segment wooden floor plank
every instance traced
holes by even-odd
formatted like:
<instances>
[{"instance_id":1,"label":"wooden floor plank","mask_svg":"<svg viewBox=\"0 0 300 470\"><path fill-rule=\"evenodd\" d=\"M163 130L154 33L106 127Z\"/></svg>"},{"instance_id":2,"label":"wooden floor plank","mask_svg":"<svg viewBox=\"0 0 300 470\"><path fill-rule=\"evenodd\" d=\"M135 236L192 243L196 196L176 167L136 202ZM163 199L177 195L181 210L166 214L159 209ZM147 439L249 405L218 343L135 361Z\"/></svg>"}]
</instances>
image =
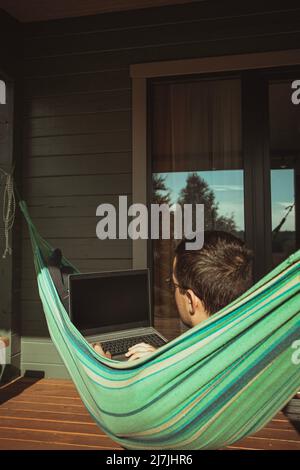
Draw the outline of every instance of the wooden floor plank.
<instances>
[{"instance_id":1,"label":"wooden floor plank","mask_svg":"<svg viewBox=\"0 0 300 470\"><path fill-rule=\"evenodd\" d=\"M41 442L38 440L27 440L23 438L21 439L13 439L4 437L0 437L0 450L106 450L107 447L103 448L102 446L91 446L76 444L71 444L65 443L63 444L55 442Z\"/></svg>"},{"instance_id":2,"label":"wooden floor plank","mask_svg":"<svg viewBox=\"0 0 300 470\"><path fill-rule=\"evenodd\" d=\"M11 427L21 429L27 429L34 428L34 430L48 431L56 431L70 433L83 434L97 436L106 437L106 434L100 430L96 423L90 422L82 422L62 420L45 419L44 416L42 420L39 418L12 417L4 416L0 413L0 430L4 427Z\"/></svg>"},{"instance_id":3,"label":"wooden floor plank","mask_svg":"<svg viewBox=\"0 0 300 470\"><path fill-rule=\"evenodd\" d=\"M285 419L277 419L275 418L265 426L265 428L269 428L270 427L278 429L295 429L289 420Z\"/></svg>"},{"instance_id":4,"label":"wooden floor plank","mask_svg":"<svg viewBox=\"0 0 300 470\"><path fill-rule=\"evenodd\" d=\"M88 413L84 410L80 413L71 413L63 411L53 411L43 410L43 419L54 420L59 421L70 422L85 423L91 425L98 426L91 419ZM41 418L41 411L34 409L26 409L10 407L6 407L2 406L0 409L0 422L2 417L12 417L33 419L33 420Z\"/></svg>"},{"instance_id":5,"label":"wooden floor plank","mask_svg":"<svg viewBox=\"0 0 300 470\"><path fill-rule=\"evenodd\" d=\"M251 436L243 439L243 440L236 443L230 447L249 449L264 450L300 450L300 441L289 441L278 439L273 439L267 438L269 439L260 438L255 436Z\"/></svg>"},{"instance_id":6,"label":"wooden floor plank","mask_svg":"<svg viewBox=\"0 0 300 470\"><path fill-rule=\"evenodd\" d=\"M106 449L111 450L122 449L119 445L114 442L102 431L92 419L83 404L72 382L65 380L53 380L49 379L35 380L24 378L8 386L0 388L0 449L37 449L53 450L68 449ZM280 411L267 426L255 434L227 447L228 450L243 449L267 450L280 449L300 450L300 435L284 414Z\"/></svg>"},{"instance_id":7,"label":"wooden floor plank","mask_svg":"<svg viewBox=\"0 0 300 470\"><path fill-rule=\"evenodd\" d=\"M34 396L38 395L43 396L59 396L71 398L79 398L78 392L74 389L65 387L61 388L57 387L52 387L37 385L24 389L19 388L15 387L15 392L20 396ZM10 394L8 390L5 390L1 392L1 397L9 398Z\"/></svg>"},{"instance_id":8,"label":"wooden floor plank","mask_svg":"<svg viewBox=\"0 0 300 470\"><path fill-rule=\"evenodd\" d=\"M31 401L29 402L25 400L23 401L13 401L5 402L5 408L10 409L36 410L41 413L49 411L54 411L73 413L82 413L86 411L84 405L79 403L74 405L60 404L50 403L46 400L44 401L38 400L35 402ZM1 410L1 404L0 407Z\"/></svg>"},{"instance_id":9,"label":"wooden floor plank","mask_svg":"<svg viewBox=\"0 0 300 470\"><path fill-rule=\"evenodd\" d=\"M55 442L61 444L75 444L83 446L95 447L96 446L103 449L116 449L121 447L112 441L109 437L91 433L92 434L84 434L72 432L58 431L50 431L42 429L27 428L23 428L8 426L7 427L0 425L0 436L12 439L23 440L21 439L30 440L35 440L40 442L49 443Z\"/></svg>"},{"instance_id":10,"label":"wooden floor plank","mask_svg":"<svg viewBox=\"0 0 300 470\"><path fill-rule=\"evenodd\" d=\"M35 403L37 401L39 402L44 401L48 403L51 403L59 405L61 404L65 405L66 404L76 405L82 403L80 397L70 397L62 395L54 394L50 396L49 395L33 394L27 394L23 393L18 396L14 398L14 402L19 402L24 401L31 402Z\"/></svg>"},{"instance_id":11,"label":"wooden floor plank","mask_svg":"<svg viewBox=\"0 0 300 470\"><path fill-rule=\"evenodd\" d=\"M261 430L256 433L255 434L256 437L269 438L271 438L283 440L299 441L299 436L297 432L294 428L288 429L281 429L270 427L266 428L265 426L265 428Z\"/></svg>"}]
</instances>

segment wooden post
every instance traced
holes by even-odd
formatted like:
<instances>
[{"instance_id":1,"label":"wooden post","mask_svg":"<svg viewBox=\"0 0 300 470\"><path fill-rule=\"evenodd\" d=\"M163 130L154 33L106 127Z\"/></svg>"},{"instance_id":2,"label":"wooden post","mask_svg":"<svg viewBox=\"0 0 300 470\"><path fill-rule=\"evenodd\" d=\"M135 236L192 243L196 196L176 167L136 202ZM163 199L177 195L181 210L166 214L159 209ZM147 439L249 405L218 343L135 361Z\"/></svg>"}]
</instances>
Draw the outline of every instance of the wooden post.
<instances>
[{"instance_id":1,"label":"wooden post","mask_svg":"<svg viewBox=\"0 0 300 470\"><path fill-rule=\"evenodd\" d=\"M6 351L6 350L9 346L9 338L7 337L0 337L0 381L1 383L1 378L4 372L7 361L6 356L7 356Z\"/></svg>"},{"instance_id":2,"label":"wooden post","mask_svg":"<svg viewBox=\"0 0 300 470\"><path fill-rule=\"evenodd\" d=\"M0 105L0 167L7 173L11 173L15 165L17 178L21 171L21 150L20 146L21 138L20 130L22 121L19 106L21 102L20 92L22 81L21 71L22 57L22 47L21 28L18 22L0 10L0 79L4 81L6 86L6 102ZM20 229L18 225L21 221L18 215L13 231L9 238L10 245L14 252L3 257L5 246L4 223L0 220L0 336L6 347L5 356L6 364L1 375L1 382L6 382L20 375L20 323L18 289L20 280L18 266L20 259L18 252L20 248ZM4 188L6 180L4 176L1 176L0 185L0 214L2 214Z\"/></svg>"}]
</instances>

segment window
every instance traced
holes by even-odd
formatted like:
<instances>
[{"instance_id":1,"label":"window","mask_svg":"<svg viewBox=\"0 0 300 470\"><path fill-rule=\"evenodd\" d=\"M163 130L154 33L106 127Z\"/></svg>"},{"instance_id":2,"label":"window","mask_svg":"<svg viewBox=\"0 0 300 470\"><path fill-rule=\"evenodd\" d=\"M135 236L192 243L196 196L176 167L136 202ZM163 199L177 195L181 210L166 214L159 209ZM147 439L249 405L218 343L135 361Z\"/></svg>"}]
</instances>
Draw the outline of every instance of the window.
<instances>
[{"instance_id":1,"label":"window","mask_svg":"<svg viewBox=\"0 0 300 470\"><path fill-rule=\"evenodd\" d=\"M152 132L152 203L205 204L205 229L226 230L243 239L245 234L244 211L244 177L241 135L241 80L237 78L200 79L153 82L151 93L152 110L151 114ZM174 317L173 328L178 318L173 295L166 289L165 280L171 274L174 248L174 241L170 240L154 240L152 244L153 256L153 274L155 318ZM180 323L178 319L176 327L180 328Z\"/></svg>"},{"instance_id":2,"label":"window","mask_svg":"<svg viewBox=\"0 0 300 470\"><path fill-rule=\"evenodd\" d=\"M179 199L202 203L204 197L209 201L205 228L220 228L231 231L244 240L254 252L254 276L257 281L273 267L300 246L300 186L299 153L300 105L291 104L292 82L300 79L299 51L292 50L221 57L213 57L133 65L130 70L133 81L133 202L175 202ZM150 241L147 246L142 239L133 243L133 268L149 266L153 275L154 297L154 319L156 325L168 339L180 334L182 329L178 319L175 303L164 282L171 272L174 248L168 240ZM147 175L148 185L143 184Z\"/></svg>"},{"instance_id":3,"label":"window","mask_svg":"<svg viewBox=\"0 0 300 470\"><path fill-rule=\"evenodd\" d=\"M300 141L300 105L293 104L291 99L292 91L290 79L271 79L271 72L244 72L236 76L216 75L209 77L195 77L160 79L152 80L150 88L151 167L152 189L151 202L172 204L197 203L204 204L205 229L225 230L249 242L254 235L253 247L256 263L255 279L280 262L299 247L299 218L296 213L299 209ZM175 243L171 240L153 240L151 244L151 259L154 291L154 317L157 327L170 337L180 334L184 328L178 317L173 293L168 291L165 281L171 274ZM262 251L268 252L264 261L261 256ZM256 267L260 262L260 273Z\"/></svg>"}]
</instances>

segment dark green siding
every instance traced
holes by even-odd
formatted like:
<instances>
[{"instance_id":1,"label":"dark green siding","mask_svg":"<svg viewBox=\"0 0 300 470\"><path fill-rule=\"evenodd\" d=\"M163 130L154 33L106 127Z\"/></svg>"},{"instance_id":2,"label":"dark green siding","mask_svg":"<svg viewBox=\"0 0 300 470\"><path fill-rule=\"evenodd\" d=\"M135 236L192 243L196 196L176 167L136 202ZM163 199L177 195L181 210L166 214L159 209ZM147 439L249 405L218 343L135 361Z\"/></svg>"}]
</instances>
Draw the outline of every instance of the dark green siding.
<instances>
[{"instance_id":1,"label":"dark green siding","mask_svg":"<svg viewBox=\"0 0 300 470\"><path fill-rule=\"evenodd\" d=\"M300 8L298 2L269 1L265 2L202 1L184 5L108 14L91 17L77 18L25 25L25 92L23 188L25 196L37 227L51 243L62 248L71 261L84 271L125 268L131 268L132 252L130 242L101 242L96 239L95 231L96 223L95 211L98 203L116 201L118 194L132 195L131 156L131 81L129 71L130 64L148 62L297 48L300 43ZM48 339L46 326L37 293L27 231L24 226L22 251L22 370L45 370L48 376L63 376L65 371L58 356Z\"/></svg>"}]
</instances>

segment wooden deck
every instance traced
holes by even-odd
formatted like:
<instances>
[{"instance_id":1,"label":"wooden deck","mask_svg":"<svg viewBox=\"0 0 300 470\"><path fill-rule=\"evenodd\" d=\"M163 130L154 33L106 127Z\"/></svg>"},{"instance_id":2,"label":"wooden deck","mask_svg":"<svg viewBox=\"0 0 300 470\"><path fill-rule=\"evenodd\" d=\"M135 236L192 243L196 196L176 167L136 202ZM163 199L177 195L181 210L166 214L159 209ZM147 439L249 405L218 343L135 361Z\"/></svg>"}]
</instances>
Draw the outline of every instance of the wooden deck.
<instances>
[{"instance_id":1,"label":"wooden deck","mask_svg":"<svg viewBox=\"0 0 300 470\"><path fill-rule=\"evenodd\" d=\"M22 378L0 389L0 449L60 450L64 449L79 450L104 449L108 450L121 449L119 445L114 442L101 431L90 417L83 405L72 382L65 380L37 380L26 378ZM265 428L254 435L243 440L227 448L229 449L271 449L300 450L300 435L284 415L280 412Z\"/></svg>"}]
</instances>

